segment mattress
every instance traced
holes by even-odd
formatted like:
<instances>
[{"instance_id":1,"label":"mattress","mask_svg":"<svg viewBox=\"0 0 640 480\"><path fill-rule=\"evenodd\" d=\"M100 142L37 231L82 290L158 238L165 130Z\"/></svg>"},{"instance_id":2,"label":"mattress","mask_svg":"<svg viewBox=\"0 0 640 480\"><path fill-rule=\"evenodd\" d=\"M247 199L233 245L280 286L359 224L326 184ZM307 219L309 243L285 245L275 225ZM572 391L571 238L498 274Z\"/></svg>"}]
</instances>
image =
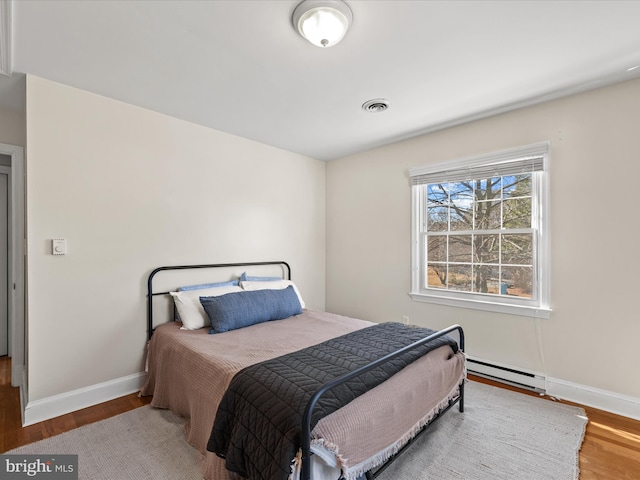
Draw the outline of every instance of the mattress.
<instances>
[{"instance_id":1,"label":"mattress","mask_svg":"<svg viewBox=\"0 0 640 480\"><path fill-rule=\"evenodd\" d=\"M224 460L205 450L218 405L235 373L245 367L372 325L366 321L305 309L302 314L282 320L263 323L221 334L209 335L207 329L191 331L180 330L180 323L171 322L157 327L148 347L148 377L140 395L153 395L152 406L169 409L185 419L185 435L188 442L197 449L204 478L212 480L236 480L225 468ZM342 474L348 479L355 479L364 472L384 462L411 438L455 397L465 374L463 352L454 354L449 347L441 347L418 360L382 384L320 421L312 432L313 480L336 479ZM292 459L292 479L299 474L299 459Z\"/></svg>"}]
</instances>

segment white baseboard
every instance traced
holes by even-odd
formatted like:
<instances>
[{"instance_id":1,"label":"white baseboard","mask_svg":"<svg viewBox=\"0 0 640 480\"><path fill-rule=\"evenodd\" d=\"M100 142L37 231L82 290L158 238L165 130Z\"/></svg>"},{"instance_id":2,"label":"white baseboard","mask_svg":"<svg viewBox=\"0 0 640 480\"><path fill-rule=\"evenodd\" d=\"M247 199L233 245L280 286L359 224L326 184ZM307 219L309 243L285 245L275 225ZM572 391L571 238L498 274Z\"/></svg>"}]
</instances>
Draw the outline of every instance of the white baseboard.
<instances>
[{"instance_id":1,"label":"white baseboard","mask_svg":"<svg viewBox=\"0 0 640 480\"><path fill-rule=\"evenodd\" d=\"M23 417L23 426L31 425L49 419L101 403L139 391L146 378L146 373L141 372L102 383L30 402L25 406Z\"/></svg>"},{"instance_id":2,"label":"white baseboard","mask_svg":"<svg viewBox=\"0 0 640 480\"><path fill-rule=\"evenodd\" d=\"M573 402L637 420L640 420L640 398L634 397L575 383L555 378L547 377L547 394L557 398Z\"/></svg>"},{"instance_id":3,"label":"white baseboard","mask_svg":"<svg viewBox=\"0 0 640 480\"><path fill-rule=\"evenodd\" d=\"M470 356L468 356L467 369L469 373L473 373L512 385L536 390L549 396L638 420L640 420L640 398L630 396L585 385L575 383L561 379L546 376L542 373L523 369Z\"/></svg>"}]
</instances>

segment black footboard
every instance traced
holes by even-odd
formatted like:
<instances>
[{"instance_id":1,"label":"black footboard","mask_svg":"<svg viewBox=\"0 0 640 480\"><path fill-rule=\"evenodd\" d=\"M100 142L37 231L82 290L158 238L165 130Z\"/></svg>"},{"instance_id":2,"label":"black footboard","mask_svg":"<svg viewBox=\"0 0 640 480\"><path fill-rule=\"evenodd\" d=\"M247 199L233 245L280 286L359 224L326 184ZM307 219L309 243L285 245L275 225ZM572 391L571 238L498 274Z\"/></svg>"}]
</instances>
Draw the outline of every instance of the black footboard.
<instances>
[{"instance_id":1,"label":"black footboard","mask_svg":"<svg viewBox=\"0 0 640 480\"><path fill-rule=\"evenodd\" d=\"M302 421L302 471L301 480L311 480L311 469L310 465L311 449L311 417L313 410L321 396L330 390L403 354L420 346L454 331L458 331L459 337L458 343L460 351L464 351L464 333L462 327L458 325L454 325L435 333L401 349L366 365L322 386L312 397L307 404ZM431 423L458 402L460 411L464 412L464 380L460 386L460 395L451 401L448 407L431 421ZM372 479L378 476L413 440L412 440L386 463L382 468L377 469L375 473L368 472L366 475L367 479Z\"/></svg>"}]
</instances>

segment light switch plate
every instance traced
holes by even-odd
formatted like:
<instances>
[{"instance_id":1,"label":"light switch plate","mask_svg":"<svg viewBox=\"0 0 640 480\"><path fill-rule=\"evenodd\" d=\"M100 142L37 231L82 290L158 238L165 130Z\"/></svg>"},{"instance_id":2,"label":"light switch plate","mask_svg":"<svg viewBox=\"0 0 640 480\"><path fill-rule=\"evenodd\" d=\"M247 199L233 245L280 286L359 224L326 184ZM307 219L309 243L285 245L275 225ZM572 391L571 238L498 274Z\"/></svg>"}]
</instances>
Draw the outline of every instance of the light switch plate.
<instances>
[{"instance_id":1,"label":"light switch plate","mask_svg":"<svg viewBox=\"0 0 640 480\"><path fill-rule=\"evenodd\" d=\"M52 254L55 255L65 255L66 253L66 240L64 239L52 239Z\"/></svg>"}]
</instances>

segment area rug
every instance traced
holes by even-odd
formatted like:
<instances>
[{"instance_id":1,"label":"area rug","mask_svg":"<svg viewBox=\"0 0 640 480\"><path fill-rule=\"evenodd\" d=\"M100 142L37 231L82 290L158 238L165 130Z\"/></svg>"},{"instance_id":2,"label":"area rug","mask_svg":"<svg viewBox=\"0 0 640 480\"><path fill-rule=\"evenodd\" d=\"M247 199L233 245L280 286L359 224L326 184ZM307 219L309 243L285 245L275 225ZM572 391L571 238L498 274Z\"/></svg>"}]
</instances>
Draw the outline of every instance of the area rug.
<instances>
[{"instance_id":1,"label":"area rug","mask_svg":"<svg viewBox=\"0 0 640 480\"><path fill-rule=\"evenodd\" d=\"M558 480L578 478L578 452L582 442L587 421L585 410L470 381L466 386L465 412L461 414L456 406L435 423L378 478L384 480ZM153 480L201 479L195 450L184 441L181 420L167 411L145 406L123 414L89 425L7 452L19 454L79 454L79 479L92 480Z\"/></svg>"},{"instance_id":2,"label":"area rug","mask_svg":"<svg viewBox=\"0 0 640 480\"><path fill-rule=\"evenodd\" d=\"M579 476L579 453L588 420L583 409L474 382L468 382L466 386L464 414L455 407L433 424L393 463L378 478L383 480L576 480Z\"/></svg>"},{"instance_id":3,"label":"area rug","mask_svg":"<svg viewBox=\"0 0 640 480\"><path fill-rule=\"evenodd\" d=\"M8 454L78 454L78 478L85 480L158 480L201 479L202 477L196 458L196 450L186 442L182 428L183 421L168 411L146 406L94 423L6 452Z\"/></svg>"}]
</instances>

